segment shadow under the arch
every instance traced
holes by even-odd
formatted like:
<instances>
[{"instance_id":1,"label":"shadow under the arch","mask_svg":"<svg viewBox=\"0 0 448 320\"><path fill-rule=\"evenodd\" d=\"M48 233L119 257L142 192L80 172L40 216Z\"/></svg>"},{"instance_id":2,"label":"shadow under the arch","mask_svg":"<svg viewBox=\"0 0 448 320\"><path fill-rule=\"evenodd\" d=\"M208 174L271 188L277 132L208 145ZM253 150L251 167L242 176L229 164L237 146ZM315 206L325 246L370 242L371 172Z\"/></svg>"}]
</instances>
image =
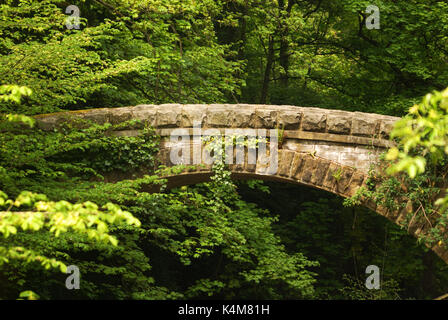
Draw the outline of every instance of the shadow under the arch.
<instances>
[{"instance_id":1,"label":"shadow under the arch","mask_svg":"<svg viewBox=\"0 0 448 320\"><path fill-rule=\"evenodd\" d=\"M202 172L197 172L183 173L170 176L164 176L163 178L167 180L166 186L166 190L168 190L184 186L188 186L208 182L210 182L214 172L208 171L204 171ZM295 180L290 178L282 177L274 175L263 175L254 173L240 172L231 172L231 178L238 181L259 180L266 182L272 182L306 186L314 189L321 190L337 195L339 194L330 191L322 187ZM145 191L150 193L157 192L161 189L159 185L144 186Z\"/></svg>"},{"instance_id":2,"label":"shadow under the arch","mask_svg":"<svg viewBox=\"0 0 448 320\"><path fill-rule=\"evenodd\" d=\"M315 185L290 178L277 175L267 175L250 172L233 172L231 174L231 178L237 180L261 180L265 182L281 183L285 184L302 186L326 192L343 198L350 195L338 192L334 189L328 189L321 185ZM167 180L166 189L167 190L183 186L193 185L206 182L209 182L213 174L211 171L197 171L193 172L185 172L175 175L162 177ZM378 207L371 201L367 202L363 202L361 206L372 211L393 223L398 224L398 221L403 214L404 213L393 213ZM437 243L436 245L432 247L428 246L437 256L447 264L448 264L448 251ZM151 193L160 192L162 186L158 185L148 185L143 187L143 191ZM408 232L416 238L418 236L413 232Z\"/></svg>"}]
</instances>

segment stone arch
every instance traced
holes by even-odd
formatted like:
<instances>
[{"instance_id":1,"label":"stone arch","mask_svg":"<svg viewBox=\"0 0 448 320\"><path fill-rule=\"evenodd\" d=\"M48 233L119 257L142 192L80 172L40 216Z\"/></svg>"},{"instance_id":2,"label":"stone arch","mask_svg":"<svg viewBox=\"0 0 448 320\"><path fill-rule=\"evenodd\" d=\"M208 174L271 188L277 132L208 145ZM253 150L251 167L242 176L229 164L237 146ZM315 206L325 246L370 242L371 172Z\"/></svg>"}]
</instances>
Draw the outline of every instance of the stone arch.
<instances>
[{"instance_id":1,"label":"stone arch","mask_svg":"<svg viewBox=\"0 0 448 320\"><path fill-rule=\"evenodd\" d=\"M134 119L140 120L144 123L153 126L162 138L161 147L158 157L160 163L168 167L174 165L169 158L173 148L179 147L177 142L173 142L170 138L175 130L181 129L183 135L195 137L195 125L205 129L214 129L224 134L226 129L276 130L281 133L282 138L278 145L278 167L275 174L266 174L265 167L258 162L248 163L246 153L244 163L229 164L229 168L235 178L251 178L300 184L323 190L345 197L352 197L358 188L365 185L370 165L392 144L388 139L390 130L398 118L383 115L335 110L289 106L255 105L240 104L236 105L188 105L169 104L165 105L142 105L131 107L95 109L40 115L35 117L40 128L46 130L51 130L64 122L77 118L87 119L98 123L110 123L115 124ZM177 186L205 181L211 174L211 164L192 169L190 168L177 175L166 177L172 186ZM370 201L361 204L397 224L408 214L409 207L398 212L391 212ZM140 123L113 133L118 136L128 136L137 135L142 128ZM431 248L441 259L448 263L448 250L438 245ZM193 163L194 138L182 142L184 148L191 150L188 162ZM426 231L411 226L410 233L416 236Z\"/></svg>"}]
</instances>

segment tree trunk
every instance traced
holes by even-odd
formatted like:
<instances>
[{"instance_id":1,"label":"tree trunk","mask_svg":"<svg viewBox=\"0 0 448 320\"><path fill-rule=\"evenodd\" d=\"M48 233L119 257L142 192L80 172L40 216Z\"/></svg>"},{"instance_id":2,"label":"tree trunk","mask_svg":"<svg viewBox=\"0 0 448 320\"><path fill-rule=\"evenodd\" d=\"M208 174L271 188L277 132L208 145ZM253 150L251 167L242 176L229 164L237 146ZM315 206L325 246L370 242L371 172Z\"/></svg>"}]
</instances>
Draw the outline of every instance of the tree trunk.
<instances>
[{"instance_id":1,"label":"tree trunk","mask_svg":"<svg viewBox=\"0 0 448 320\"><path fill-rule=\"evenodd\" d=\"M280 66L283 68L284 72L280 80L283 87L287 87L289 78L289 44L288 39L289 29L287 24L285 23L282 30L280 30L281 39L280 42L280 54L279 58ZM286 6L284 0L279 0L278 2L280 10L286 10L288 18L289 17L294 3L294 1L288 1Z\"/></svg>"},{"instance_id":2,"label":"tree trunk","mask_svg":"<svg viewBox=\"0 0 448 320\"><path fill-rule=\"evenodd\" d=\"M269 87L270 78L270 74L274 58L274 41L273 36L269 36L269 45L267 58L264 76L261 94L260 100L260 104L266 104Z\"/></svg>"}]
</instances>

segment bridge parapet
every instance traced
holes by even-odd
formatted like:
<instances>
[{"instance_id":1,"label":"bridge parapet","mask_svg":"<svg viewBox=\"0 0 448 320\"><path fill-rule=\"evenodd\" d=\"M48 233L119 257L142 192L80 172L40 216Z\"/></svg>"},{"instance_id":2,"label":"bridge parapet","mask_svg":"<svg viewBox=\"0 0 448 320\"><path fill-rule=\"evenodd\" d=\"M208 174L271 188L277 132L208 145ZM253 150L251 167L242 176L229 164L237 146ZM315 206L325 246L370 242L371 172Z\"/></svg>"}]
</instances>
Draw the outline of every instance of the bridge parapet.
<instances>
[{"instance_id":1,"label":"bridge parapet","mask_svg":"<svg viewBox=\"0 0 448 320\"><path fill-rule=\"evenodd\" d=\"M289 106L258 105L240 104L183 105L175 104L166 104L162 105L141 105L130 107L95 109L48 114L36 116L39 127L45 130L51 130L65 121L75 118L80 118L90 120L100 124L107 123L117 124L132 119L140 120L144 123L156 128L158 134L168 138L175 128L185 128L190 130L191 134L194 125L198 125L204 128L216 128L224 132L225 128L278 129L282 137L281 149L312 154L322 158L367 171L371 162L375 160L382 151L392 145L388 139L390 131L393 125L399 118L375 114L316 108ZM114 134L121 135L134 135L138 134L140 127L134 125Z\"/></svg>"},{"instance_id":2,"label":"bridge parapet","mask_svg":"<svg viewBox=\"0 0 448 320\"><path fill-rule=\"evenodd\" d=\"M51 129L71 116L87 119L99 123L119 123L133 119L141 120L156 128L192 128L195 121L199 122L203 128L263 128L267 129L280 128L288 130L323 133L361 137L374 137L378 139L387 139L394 122L400 118L369 113L353 112L306 107L238 104L183 105L175 104L166 104L162 105L140 105L132 107L92 109L87 110L63 112L36 116L40 127L44 129Z\"/></svg>"}]
</instances>

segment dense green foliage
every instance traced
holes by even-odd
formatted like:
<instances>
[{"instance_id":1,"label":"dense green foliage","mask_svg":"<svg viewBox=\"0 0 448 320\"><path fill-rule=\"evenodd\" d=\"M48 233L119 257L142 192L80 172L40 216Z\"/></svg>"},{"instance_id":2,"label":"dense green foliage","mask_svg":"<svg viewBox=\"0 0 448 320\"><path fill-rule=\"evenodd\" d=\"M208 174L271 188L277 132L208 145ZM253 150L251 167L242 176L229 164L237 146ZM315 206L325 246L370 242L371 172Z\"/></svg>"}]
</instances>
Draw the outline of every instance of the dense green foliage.
<instances>
[{"instance_id":1,"label":"dense green foliage","mask_svg":"<svg viewBox=\"0 0 448 320\"><path fill-rule=\"evenodd\" d=\"M82 122L46 132L32 126L30 115L67 110L163 103L248 103L289 104L371 112L402 116L429 91L444 89L448 83L448 4L444 1L378 1L382 28L369 30L365 26L369 1L361 0L134 0L85 0L69 2L80 7L80 29L66 28L66 0L5 0L0 5L0 85L0 149L0 189L13 200L28 191L52 205L88 209L100 214L102 205L114 212L130 212L142 225L125 224L110 225L107 230L119 244L91 240L87 235L69 229L57 237L47 228L21 230L0 241L0 246L33 248L33 254L80 267L81 290L67 290L64 285L65 275L57 269L43 269L37 261L14 259L0 266L0 299L16 299L23 290L33 290L43 299L62 298L163 299L208 298L294 299L298 298L359 299L434 298L448 289L447 266L403 230L363 208L343 208L341 198L304 188L252 182L235 185L222 164L215 164L212 182L167 191L155 158L159 141L152 128L142 126L141 136L119 138L110 134L118 125L94 125ZM372 177L371 196L384 205L397 206L396 200L406 197L430 210L446 174L446 102L428 100L410 113L394 137L409 137L393 153L409 164L400 166L411 174L385 178L377 190L372 186L382 179ZM381 266L384 291L367 291L363 285L366 265ZM429 130L408 132L414 123ZM135 174L133 181L116 179ZM445 240L443 234L430 241Z\"/></svg>"},{"instance_id":2,"label":"dense green foliage","mask_svg":"<svg viewBox=\"0 0 448 320\"><path fill-rule=\"evenodd\" d=\"M298 105L314 105L388 113L403 114L411 104L431 89L443 89L448 79L447 57L448 5L443 1L377 1L383 23L378 31L365 29L366 7L372 3L364 0L338 1L331 0L309 1L282 0L244 1L235 0L169 1L140 0L136 1L73 1L81 10L81 29L66 30L65 2L61 0L27 1L8 1L0 9L0 78L4 83L26 85L36 92L19 110L29 113L43 113L66 109L134 105L139 103L250 102L288 103Z\"/></svg>"}]
</instances>

